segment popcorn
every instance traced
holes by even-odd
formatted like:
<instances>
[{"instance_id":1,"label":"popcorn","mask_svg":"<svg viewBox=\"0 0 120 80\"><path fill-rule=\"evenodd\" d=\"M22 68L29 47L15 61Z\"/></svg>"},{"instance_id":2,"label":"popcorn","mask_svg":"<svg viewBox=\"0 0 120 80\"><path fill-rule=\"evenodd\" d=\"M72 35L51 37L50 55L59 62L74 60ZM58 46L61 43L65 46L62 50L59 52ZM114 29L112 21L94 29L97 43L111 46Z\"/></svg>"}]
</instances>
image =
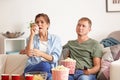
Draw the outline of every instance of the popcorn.
<instances>
[{"instance_id":1,"label":"popcorn","mask_svg":"<svg viewBox=\"0 0 120 80\"><path fill-rule=\"evenodd\" d=\"M71 58L68 58L63 61L72 61L76 62L77 61Z\"/></svg>"},{"instance_id":2,"label":"popcorn","mask_svg":"<svg viewBox=\"0 0 120 80\"><path fill-rule=\"evenodd\" d=\"M68 70L70 69L63 66L64 65L60 65L56 67L51 70Z\"/></svg>"}]
</instances>

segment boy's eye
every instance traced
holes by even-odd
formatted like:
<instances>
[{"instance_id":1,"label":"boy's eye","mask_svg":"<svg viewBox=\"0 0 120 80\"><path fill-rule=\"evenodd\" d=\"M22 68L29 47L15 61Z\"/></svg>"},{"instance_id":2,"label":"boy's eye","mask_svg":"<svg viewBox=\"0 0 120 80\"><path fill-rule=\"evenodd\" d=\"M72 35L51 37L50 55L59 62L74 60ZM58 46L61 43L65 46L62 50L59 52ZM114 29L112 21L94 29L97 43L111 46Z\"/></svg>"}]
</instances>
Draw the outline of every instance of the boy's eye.
<instances>
[{"instance_id":1,"label":"boy's eye","mask_svg":"<svg viewBox=\"0 0 120 80\"><path fill-rule=\"evenodd\" d=\"M84 24L83 27L86 27Z\"/></svg>"}]
</instances>

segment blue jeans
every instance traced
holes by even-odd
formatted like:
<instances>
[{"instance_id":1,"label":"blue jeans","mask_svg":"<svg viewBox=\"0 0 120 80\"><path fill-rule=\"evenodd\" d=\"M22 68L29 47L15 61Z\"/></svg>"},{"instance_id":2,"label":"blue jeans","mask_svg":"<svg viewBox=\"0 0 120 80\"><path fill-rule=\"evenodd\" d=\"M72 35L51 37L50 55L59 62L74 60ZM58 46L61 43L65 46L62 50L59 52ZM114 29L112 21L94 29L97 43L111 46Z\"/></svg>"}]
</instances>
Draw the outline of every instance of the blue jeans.
<instances>
[{"instance_id":1,"label":"blue jeans","mask_svg":"<svg viewBox=\"0 0 120 80\"><path fill-rule=\"evenodd\" d=\"M47 80L50 80L51 76L52 76L51 71L51 66L49 62L42 61L38 64L34 65L30 65L26 67L23 74L25 75L25 73L29 72L38 71L36 72L41 71L49 73L46 75L48 75Z\"/></svg>"},{"instance_id":2,"label":"blue jeans","mask_svg":"<svg viewBox=\"0 0 120 80\"><path fill-rule=\"evenodd\" d=\"M69 76L69 80L96 80L96 75L92 74L94 75L84 75L83 71L81 70L77 70L76 69L75 74L70 74Z\"/></svg>"}]
</instances>

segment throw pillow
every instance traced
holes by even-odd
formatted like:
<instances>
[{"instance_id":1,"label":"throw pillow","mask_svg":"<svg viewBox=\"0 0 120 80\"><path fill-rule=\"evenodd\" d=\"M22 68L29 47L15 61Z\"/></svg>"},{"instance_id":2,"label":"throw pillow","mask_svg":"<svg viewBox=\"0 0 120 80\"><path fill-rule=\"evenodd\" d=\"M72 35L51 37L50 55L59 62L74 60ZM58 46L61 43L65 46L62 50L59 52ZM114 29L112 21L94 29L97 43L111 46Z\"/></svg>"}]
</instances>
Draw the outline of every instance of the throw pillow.
<instances>
[{"instance_id":1,"label":"throw pillow","mask_svg":"<svg viewBox=\"0 0 120 80\"><path fill-rule=\"evenodd\" d=\"M112 55L114 60L118 60L116 58L120 50L120 44L116 45L110 47Z\"/></svg>"},{"instance_id":2,"label":"throw pillow","mask_svg":"<svg viewBox=\"0 0 120 80\"><path fill-rule=\"evenodd\" d=\"M105 47L107 48L103 48L103 54L104 52L102 59L102 60L110 62L114 61L111 51L110 47Z\"/></svg>"},{"instance_id":3,"label":"throw pillow","mask_svg":"<svg viewBox=\"0 0 120 80\"><path fill-rule=\"evenodd\" d=\"M104 52L101 62L101 67L97 77L97 80L108 80L110 76L109 75L109 70L110 64L113 60L114 62L111 52L110 47L105 47L107 48L103 48L103 54Z\"/></svg>"}]
</instances>

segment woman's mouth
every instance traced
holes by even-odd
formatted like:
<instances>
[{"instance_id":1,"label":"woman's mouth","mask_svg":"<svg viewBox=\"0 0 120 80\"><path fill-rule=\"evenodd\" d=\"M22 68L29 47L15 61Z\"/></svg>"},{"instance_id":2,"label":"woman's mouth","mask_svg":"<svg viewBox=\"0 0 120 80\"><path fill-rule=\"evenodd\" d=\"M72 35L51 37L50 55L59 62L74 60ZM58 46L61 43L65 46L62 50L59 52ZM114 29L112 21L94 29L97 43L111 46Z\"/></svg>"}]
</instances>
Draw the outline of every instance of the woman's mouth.
<instances>
[{"instance_id":1,"label":"woman's mouth","mask_svg":"<svg viewBox=\"0 0 120 80\"><path fill-rule=\"evenodd\" d=\"M38 28L41 29L43 28Z\"/></svg>"}]
</instances>

